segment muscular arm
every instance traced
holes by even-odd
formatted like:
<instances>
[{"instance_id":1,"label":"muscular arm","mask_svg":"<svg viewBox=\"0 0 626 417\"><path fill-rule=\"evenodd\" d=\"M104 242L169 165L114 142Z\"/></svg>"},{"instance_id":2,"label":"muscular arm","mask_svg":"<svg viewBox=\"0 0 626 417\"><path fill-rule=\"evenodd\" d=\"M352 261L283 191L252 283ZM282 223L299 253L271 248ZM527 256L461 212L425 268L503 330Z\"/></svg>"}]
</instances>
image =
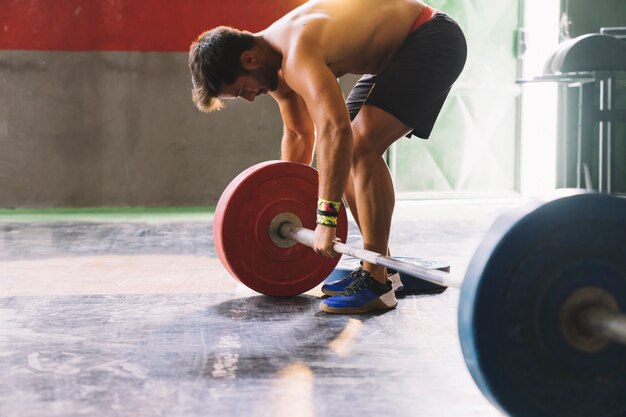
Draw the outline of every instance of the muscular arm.
<instances>
[{"instance_id":1,"label":"muscular arm","mask_svg":"<svg viewBox=\"0 0 626 417\"><path fill-rule=\"evenodd\" d=\"M319 173L319 197L333 201L341 201L346 184L350 169L352 156L352 133L349 116L340 87L334 75L330 70L315 47L310 47L304 42L300 42L290 52L285 64L284 72L287 83L301 96L305 103L316 129L316 143L317 162Z\"/></svg>"},{"instance_id":2,"label":"muscular arm","mask_svg":"<svg viewBox=\"0 0 626 417\"><path fill-rule=\"evenodd\" d=\"M311 164L313 156L313 151L315 140L315 128L304 101L299 95L292 91L281 94L273 94L279 106L284 125L281 146L281 159L283 160L299 162L307 164Z\"/></svg>"}]
</instances>

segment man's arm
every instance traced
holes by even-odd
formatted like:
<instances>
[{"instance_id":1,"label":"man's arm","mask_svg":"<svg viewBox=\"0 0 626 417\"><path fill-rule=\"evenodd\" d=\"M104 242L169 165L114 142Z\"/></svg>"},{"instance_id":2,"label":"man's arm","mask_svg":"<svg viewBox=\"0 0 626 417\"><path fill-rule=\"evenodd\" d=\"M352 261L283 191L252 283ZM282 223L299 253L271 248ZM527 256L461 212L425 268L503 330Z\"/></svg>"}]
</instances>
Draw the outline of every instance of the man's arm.
<instances>
[{"instance_id":1,"label":"man's arm","mask_svg":"<svg viewBox=\"0 0 626 417\"><path fill-rule=\"evenodd\" d=\"M341 201L346 185L351 166L352 156L352 131L349 116L340 87L335 76L328 67L321 53L315 46L311 46L302 40L290 49L284 67L284 77L292 89L302 97L308 109L316 129L316 145L317 165L319 173L319 187L318 196L323 199L337 202ZM313 248L318 254L331 257L337 255L333 250L333 245L336 238L335 228L319 224L316 228Z\"/></svg>"},{"instance_id":2,"label":"man's arm","mask_svg":"<svg viewBox=\"0 0 626 417\"><path fill-rule=\"evenodd\" d=\"M293 91L281 94L272 94L278 104L283 121L283 134L281 144L281 159L284 160L298 162L310 165L312 163L315 138L315 127L303 99Z\"/></svg>"},{"instance_id":3,"label":"man's arm","mask_svg":"<svg viewBox=\"0 0 626 417\"><path fill-rule=\"evenodd\" d=\"M285 78L290 87L301 96L312 119L316 130L317 165L319 172L319 197L333 201L341 201L347 181L350 170L352 156L352 132L349 116L339 84L334 74L330 70L318 52L300 43L290 51L284 67Z\"/></svg>"}]
</instances>

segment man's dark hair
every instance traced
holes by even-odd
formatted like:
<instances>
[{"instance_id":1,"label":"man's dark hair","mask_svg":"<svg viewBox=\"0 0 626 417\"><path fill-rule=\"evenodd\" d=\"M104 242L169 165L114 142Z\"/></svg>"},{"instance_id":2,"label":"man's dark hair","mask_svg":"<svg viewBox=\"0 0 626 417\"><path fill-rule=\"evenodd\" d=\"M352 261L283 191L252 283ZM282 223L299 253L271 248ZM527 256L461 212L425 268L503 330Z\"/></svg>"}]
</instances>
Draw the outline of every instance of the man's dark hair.
<instances>
[{"instance_id":1,"label":"man's dark hair","mask_svg":"<svg viewBox=\"0 0 626 417\"><path fill-rule=\"evenodd\" d=\"M250 32L238 30L230 27L221 26L202 33L196 41L191 44L189 56L189 64L193 86L192 91L192 98L196 105L201 111L208 112L221 109L224 105L217 97L223 85L232 84L239 76L247 74L240 61L240 57L243 52L252 49L254 42L254 35Z\"/></svg>"}]
</instances>

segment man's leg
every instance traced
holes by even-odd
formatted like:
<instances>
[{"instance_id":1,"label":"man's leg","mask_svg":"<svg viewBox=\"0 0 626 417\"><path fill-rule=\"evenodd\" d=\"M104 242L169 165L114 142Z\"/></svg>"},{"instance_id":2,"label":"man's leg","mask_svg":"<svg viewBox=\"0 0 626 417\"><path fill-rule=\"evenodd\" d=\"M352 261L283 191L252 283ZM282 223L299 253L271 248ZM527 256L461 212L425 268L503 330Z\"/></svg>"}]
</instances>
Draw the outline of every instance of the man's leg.
<instances>
[{"instance_id":1,"label":"man's leg","mask_svg":"<svg viewBox=\"0 0 626 417\"><path fill-rule=\"evenodd\" d=\"M350 173L346 186L344 194L344 198L351 213L360 231L360 223L357 210L355 198L354 187L354 181L352 177L352 173Z\"/></svg>"},{"instance_id":2,"label":"man's leg","mask_svg":"<svg viewBox=\"0 0 626 417\"><path fill-rule=\"evenodd\" d=\"M382 156L387 148L398 139L408 133L411 129L392 115L377 107L365 104L352 122L353 136L353 154L351 172L351 181L346 190L346 198L353 214L357 218L365 249L384 254L388 254L388 242L395 199L393 184L390 172ZM387 279L385 268L365 263L363 269L368 272L380 283L385 283Z\"/></svg>"},{"instance_id":3,"label":"man's leg","mask_svg":"<svg viewBox=\"0 0 626 417\"><path fill-rule=\"evenodd\" d=\"M344 198L351 213L360 231L360 224L356 205L354 189L354 182L351 173L346 186L345 194L344 192ZM387 256L391 256L389 249L387 250Z\"/></svg>"}]
</instances>

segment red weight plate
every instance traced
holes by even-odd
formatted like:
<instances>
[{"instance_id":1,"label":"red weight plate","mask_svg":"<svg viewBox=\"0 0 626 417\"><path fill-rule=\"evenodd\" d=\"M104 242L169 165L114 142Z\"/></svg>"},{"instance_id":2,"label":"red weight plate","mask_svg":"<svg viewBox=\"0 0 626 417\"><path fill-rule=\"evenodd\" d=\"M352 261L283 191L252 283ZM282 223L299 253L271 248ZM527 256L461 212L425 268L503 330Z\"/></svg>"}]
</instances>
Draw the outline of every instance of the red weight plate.
<instances>
[{"instance_id":1,"label":"red weight plate","mask_svg":"<svg viewBox=\"0 0 626 417\"><path fill-rule=\"evenodd\" d=\"M232 276L253 290L270 296L292 296L308 291L323 281L334 269L340 258L323 258L308 247L298 244L288 248L280 248L271 241L269 233L270 223L278 215L286 212L296 214L305 228L316 229L316 206L318 191L318 172L308 165L284 161L268 161L250 167L235 178L224 191L217 205L214 218L214 242L219 259ZM347 215L342 205L339 215L337 235L344 243L347 236Z\"/></svg>"}]
</instances>

